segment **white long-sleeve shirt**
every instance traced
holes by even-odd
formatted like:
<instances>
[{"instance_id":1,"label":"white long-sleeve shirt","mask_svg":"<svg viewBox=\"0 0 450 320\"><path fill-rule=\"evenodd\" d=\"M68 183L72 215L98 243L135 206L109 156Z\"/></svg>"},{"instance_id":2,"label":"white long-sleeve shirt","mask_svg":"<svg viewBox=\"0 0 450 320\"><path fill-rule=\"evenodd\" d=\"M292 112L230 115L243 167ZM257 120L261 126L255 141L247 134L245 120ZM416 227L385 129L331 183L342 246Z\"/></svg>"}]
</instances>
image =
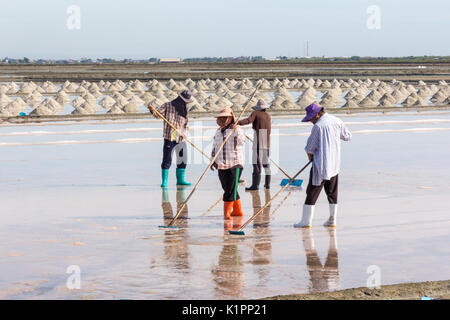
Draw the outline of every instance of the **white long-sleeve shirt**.
<instances>
[{"instance_id":1,"label":"white long-sleeve shirt","mask_svg":"<svg viewBox=\"0 0 450 320\"><path fill-rule=\"evenodd\" d=\"M340 144L340 140L349 141L352 137L351 133L345 125L342 120L325 112L319 119L313 127L305 148L306 152L314 155L313 162L313 170L312 185L319 186L323 180L328 180L340 173L340 152L341 148Z\"/></svg>"}]
</instances>

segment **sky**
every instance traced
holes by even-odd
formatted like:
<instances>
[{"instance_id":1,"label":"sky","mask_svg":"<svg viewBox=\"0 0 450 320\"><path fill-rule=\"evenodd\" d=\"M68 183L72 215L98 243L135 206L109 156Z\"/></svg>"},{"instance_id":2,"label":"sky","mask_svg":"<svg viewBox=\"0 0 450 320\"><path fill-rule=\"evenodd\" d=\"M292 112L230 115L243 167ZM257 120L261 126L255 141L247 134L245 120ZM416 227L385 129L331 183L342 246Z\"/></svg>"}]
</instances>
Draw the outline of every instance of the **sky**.
<instances>
[{"instance_id":1,"label":"sky","mask_svg":"<svg viewBox=\"0 0 450 320\"><path fill-rule=\"evenodd\" d=\"M310 56L401 56L450 55L450 0L275 0L62 0L0 0L0 57L57 59L102 58L122 59L126 58L139 59L173 57L186 58L195 57L261 56L265 57L288 56L304 56L306 40L310 42ZM67 10L72 6L76 6L76 11Z\"/></svg>"}]
</instances>

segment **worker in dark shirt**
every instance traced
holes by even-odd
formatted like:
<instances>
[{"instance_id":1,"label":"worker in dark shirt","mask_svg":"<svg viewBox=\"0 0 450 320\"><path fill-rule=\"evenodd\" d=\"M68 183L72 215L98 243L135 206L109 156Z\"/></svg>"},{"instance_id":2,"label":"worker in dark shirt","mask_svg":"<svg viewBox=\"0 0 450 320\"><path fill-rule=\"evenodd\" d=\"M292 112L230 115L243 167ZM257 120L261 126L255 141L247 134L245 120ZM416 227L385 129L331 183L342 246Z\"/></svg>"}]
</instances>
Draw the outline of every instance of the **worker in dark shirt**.
<instances>
[{"instance_id":1,"label":"worker in dark shirt","mask_svg":"<svg viewBox=\"0 0 450 320\"><path fill-rule=\"evenodd\" d=\"M248 118L238 121L238 125L246 125L251 124L254 130L253 149L252 163L253 165L252 184L246 191L258 190L261 179L262 168L264 168L265 174L265 188L270 190L271 175L269 161L270 140L271 124L271 116L265 111L268 107L264 100L260 99L255 107L252 108L255 110Z\"/></svg>"}]
</instances>

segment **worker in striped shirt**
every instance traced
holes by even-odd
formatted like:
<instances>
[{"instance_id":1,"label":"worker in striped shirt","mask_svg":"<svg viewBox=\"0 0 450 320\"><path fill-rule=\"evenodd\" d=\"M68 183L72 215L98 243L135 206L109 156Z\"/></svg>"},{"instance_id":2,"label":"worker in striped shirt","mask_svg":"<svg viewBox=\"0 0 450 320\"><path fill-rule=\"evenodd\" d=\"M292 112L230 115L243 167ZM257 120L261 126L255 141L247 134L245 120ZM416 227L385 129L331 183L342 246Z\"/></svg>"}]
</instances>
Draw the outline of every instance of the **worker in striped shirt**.
<instances>
[{"instance_id":1,"label":"worker in striped shirt","mask_svg":"<svg viewBox=\"0 0 450 320\"><path fill-rule=\"evenodd\" d=\"M306 192L306 199L303 208L302 220L293 226L299 228L311 228L314 212L315 204L323 187L328 198L330 214L329 218L323 225L327 227L336 227L337 208L338 198L338 176L340 169L340 140L349 141L352 137L351 133L345 125L342 120L325 112L324 108L312 103L306 109L306 115L301 122L311 122L314 124L305 149L308 157L313 163L309 178L309 183Z\"/></svg>"},{"instance_id":2,"label":"worker in striped shirt","mask_svg":"<svg viewBox=\"0 0 450 320\"><path fill-rule=\"evenodd\" d=\"M219 179L224 192L223 196L224 206L224 218L229 220L233 216L243 216L240 198L238 191L238 182L242 172L244 163L243 148L245 140L245 135L242 129L237 126L234 113L231 108L225 106L217 116L216 121L219 127L214 136L211 158L214 158L219 151L219 154L210 170L218 169ZM231 135L221 150L219 150L226 138L231 132Z\"/></svg>"},{"instance_id":3,"label":"worker in striped shirt","mask_svg":"<svg viewBox=\"0 0 450 320\"><path fill-rule=\"evenodd\" d=\"M177 98L171 102L165 103L160 107L156 109L150 104L148 106L150 113L156 117L158 117L156 110L165 117L167 121L171 123L178 130L175 130L164 121L163 136L164 140L163 151L163 158L161 166L162 172L162 182L161 187L167 187L168 174L172 161L172 155L174 151L176 153L177 161L176 177L178 186L187 186L192 184L185 181L185 173L187 162L187 147L183 137L188 131L188 113L187 104L192 102L190 90L185 90L179 94Z\"/></svg>"}]
</instances>

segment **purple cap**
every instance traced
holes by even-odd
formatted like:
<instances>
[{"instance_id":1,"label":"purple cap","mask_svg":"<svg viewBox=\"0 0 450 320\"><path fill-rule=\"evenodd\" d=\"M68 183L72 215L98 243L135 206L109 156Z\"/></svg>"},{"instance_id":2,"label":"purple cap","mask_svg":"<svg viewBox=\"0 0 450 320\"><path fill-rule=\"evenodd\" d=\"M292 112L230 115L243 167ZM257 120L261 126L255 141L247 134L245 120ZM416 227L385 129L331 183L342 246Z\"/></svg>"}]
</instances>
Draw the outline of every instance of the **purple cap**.
<instances>
[{"instance_id":1,"label":"purple cap","mask_svg":"<svg viewBox=\"0 0 450 320\"><path fill-rule=\"evenodd\" d=\"M302 122L307 122L309 121L317 115L317 114L324 108L314 103L306 107L306 115L302 120Z\"/></svg>"}]
</instances>

